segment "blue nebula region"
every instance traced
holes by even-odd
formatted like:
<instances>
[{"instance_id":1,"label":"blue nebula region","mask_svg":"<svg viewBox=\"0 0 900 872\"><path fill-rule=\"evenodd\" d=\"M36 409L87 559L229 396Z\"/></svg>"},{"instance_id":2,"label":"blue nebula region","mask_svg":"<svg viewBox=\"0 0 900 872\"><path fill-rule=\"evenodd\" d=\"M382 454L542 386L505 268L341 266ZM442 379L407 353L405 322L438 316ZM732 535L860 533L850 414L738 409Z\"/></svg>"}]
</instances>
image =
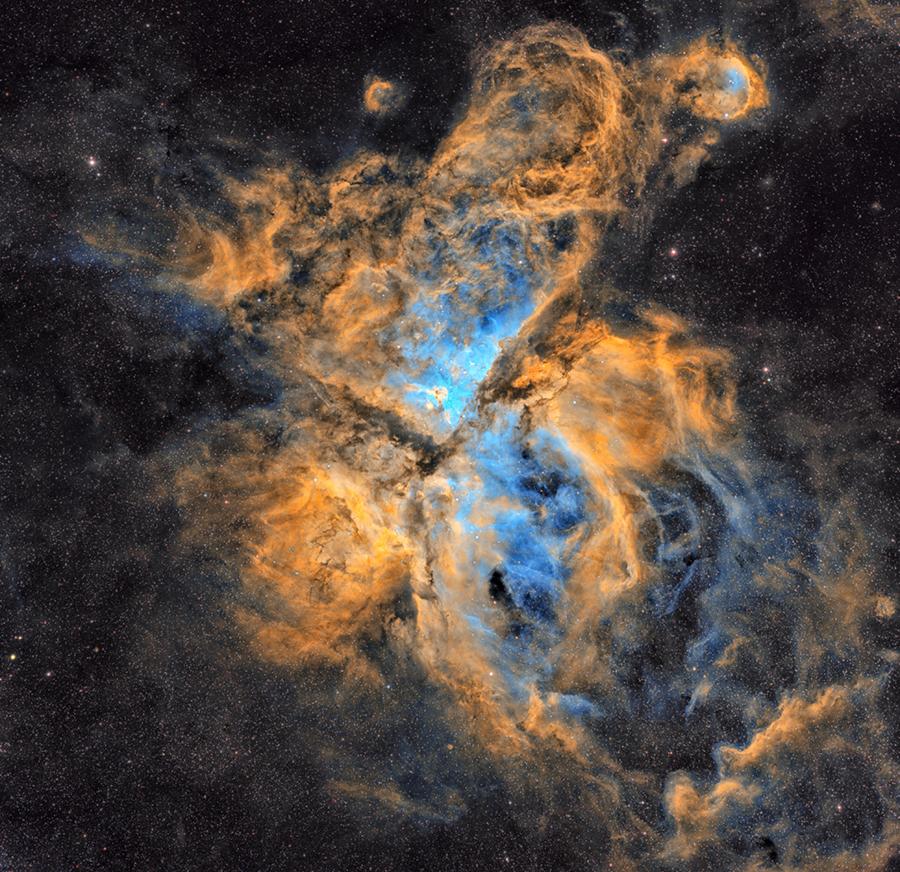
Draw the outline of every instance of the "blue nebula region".
<instances>
[{"instance_id":1,"label":"blue nebula region","mask_svg":"<svg viewBox=\"0 0 900 872\"><path fill-rule=\"evenodd\" d=\"M472 208L463 200L452 215L453 229L425 219L427 261L412 268L412 276L422 289L407 308L398 341L404 365L387 379L390 386L402 391L405 404L424 417L439 436L449 435L472 411L476 391L495 362L504 341L514 337L537 306L545 278L531 267L540 249L526 238L521 224L493 218L481 221L467 217Z\"/></svg>"},{"instance_id":2,"label":"blue nebula region","mask_svg":"<svg viewBox=\"0 0 900 872\"><path fill-rule=\"evenodd\" d=\"M473 595L466 609L467 622L501 654L498 664L512 695L524 698L531 688L551 687L549 650L563 635L561 606L576 557L603 515L603 500L593 493L579 462L558 434L528 426L522 416L501 401L477 408L477 390L501 354L504 341L514 337L551 288L554 263L571 239L555 225L543 233L528 233L520 220L480 219L469 201L459 205L443 222L426 219L427 256L411 270L420 290L408 304L399 328L388 338L400 348L403 363L387 380L419 420L425 420L438 440L456 432L466 463L447 477L454 497L455 554L471 568ZM768 561L784 561L799 552L790 532L810 522L803 500L779 479L765 480L758 467L751 482L734 460L694 445L668 471L663 482L640 482L650 515L657 522L652 553L660 578L648 591L648 607L663 624L684 610L698 611L697 597L714 586L723 588L725 598L736 601L753 589L753 575ZM684 668L710 670L732 637L716 623L714 612L699 610L700 640L686 652ZM559 704L573 717L600 716L596 702L578 694L558 694ZM737 89L747 83L738 70L728 82ZM447 536L450 526L438 524L431 535ZM438 570L433 581L440 591L444 583Z\"/></svg>"},{"instance_id":3,"label":"blue nebula region","mask_svg":"<svg viewBox=\"0 0 900 872\"><path fill-rule=\"evenodd\" d=\"M456 518L467 532L474 536L478 531L471 519L473 507L503 501L492 513L494 538L502 554L502 561L496 565L476 564L475 571L479 576L490 580L492 598L499 603L519 610L523 619L551 626L556 618L556 607L570 571L571 559L578 546L579 534L588 518L584 481L573 458L568 457L560 441L544 430L532 431L526 439L514 414L498 414L493 426L480 432L467 449L473 462L475 477L460 483Z\"/></svg>"},{"instance_id":4,"label":"blue nebula region","mask_svg":"<svg viewBox=\"0 0 900 872\"><path fill-rule=\"evenodd\" d=\"M748 88L748 79L743 70L735 66L729 66L724 73L723 89L732 94L736 94Z\"/></svg>"}]
</instances>

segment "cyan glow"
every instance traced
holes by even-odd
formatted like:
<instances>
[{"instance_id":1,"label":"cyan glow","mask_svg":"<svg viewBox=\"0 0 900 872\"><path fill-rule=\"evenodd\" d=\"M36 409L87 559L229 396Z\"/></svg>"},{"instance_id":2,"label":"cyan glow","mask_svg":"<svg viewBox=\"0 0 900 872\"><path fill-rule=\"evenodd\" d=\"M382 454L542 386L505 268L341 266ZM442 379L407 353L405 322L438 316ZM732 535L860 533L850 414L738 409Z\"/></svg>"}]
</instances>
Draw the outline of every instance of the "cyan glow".
<instances>
[{"instance_id":1,"label":"cyan glow","mask_svg":"<svg viewBox=\"0 0 900 872\"><path fill-rule=\"evenodd\" d=\"M739 66L729 66L724 73L724 89L730 93L735 94L747 89L748 85L748 79L744 71Z\"/></svg>"},{"instance_id":2,"label":"cyan glow","mask_svg":"<svg viewBox=\"0 0 900 872\"><path fill-rule=\"evenodd\" d=\"M543 281L531 267L534 254L515 223L492 220L465 223L451 246L436 227L429 236L429 257L416 276L422 283L422 290L408 308L400 345L405 365L387 378L388 384L403 391L405 401L418 411L433 412L435 428L444 433L455 428L501 350L501 342L515 335L537 305L537 290ZM457 209L462 212L468 207L462 202Z\"/></svg>"},{"instance_id":3,"label":"cyan glow","mask_svg":"<svg viewBox=\"0 0 900 872\"><path fill-rule=\"evenodd\" d=\"M597 531L606 511L603 496L593 493L579 462L558 434L528 426L513 409L499 402L473 415L476 394L509 339L516 335L550 288L550 264L573 243L575 228L565 217L548 223L530 236L517 221L484 216L489 204L461 196L449 211L424 222L422 253L410 271L417 286L396 329L386 338L398 347L402 362L386 381L439 438L457 430L465 439L457 451L462 463L446 475L455 505L447 521L435 523L434 542L452 540L454 570L468 578L473 590L461 607L470 629L491 653L494 672L512 696L525 701L535 687L554 695L556 707L574 717L603 718L599 703L578 694L560 694L552 684L551 648L563 637L567 585L584 542ZM719 626L708 603L747 598L769 563L785 564L805 549L795 534L814 525L798 494L776 476L767 479L764 464L738 465L734 460L696 445L686 450L662 480L641 482L649 523L656 526L653 560L658 575L647 590L647 605L660 621L679 626L698 621L697 640L685 654L685 667L705 675L719 672L718 661L740 633L740 627ZM673 702L669 687L649 674L632 704L663 718L675 703L689 717L702 697ZM730 66L725 73L725 89L736 93L749 85L744 71ZM433 582L440 593L451 583L436 569ZM510 106L527 123L528 100ZM633 311L616 312L616 319L631 323Z\"/></svg>"}]
</instances>

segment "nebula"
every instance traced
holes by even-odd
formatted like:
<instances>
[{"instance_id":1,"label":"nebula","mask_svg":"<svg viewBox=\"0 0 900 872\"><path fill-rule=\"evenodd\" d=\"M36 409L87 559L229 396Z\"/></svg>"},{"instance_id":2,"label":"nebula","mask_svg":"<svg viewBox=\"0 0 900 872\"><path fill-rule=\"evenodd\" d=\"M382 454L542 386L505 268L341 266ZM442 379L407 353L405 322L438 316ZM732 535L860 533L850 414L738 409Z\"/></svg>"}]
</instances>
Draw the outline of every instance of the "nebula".
<instances>
[{"instance_id":1,"label":"nebula","mask_svg":"<svg viewBox=\"0 0 900 872\"><path fill-rule=\"evenodd\" d=\"M293 676L311 713L330 712L311 733L330 792L370 824L447 824L498 785L528 822L552 808L571 816L586 845L616 869L762 869L776 857L785 869L880 868L898 846L896 768L877 710L887 664L863 651L867 623L893 613L893 601L877 593L851 503L836 508L750 434L738 401L730 349L709 344L684 319L647 299L623 306L608 283L602 254L605 235L687 184L718 144L721 129L766 111L766 64L733 41L703 37L673 52L626 61L596 49L573 27L548 23L517 31L478 56L466 109L430 158L363 151L320 175L280 159L239 178L222 175L218 204L189 202L159 218L171 231L156 248L120 229L85 236L100 257L124 256L147 265L159 282L225 314L280 384L277 401L211 425L182 452L159 461L186 515L185 548L201 543L240 577L242 593L227 616L253 655ZM400 87L374 76L365 84L364 108L382 114L400 106ZM707 762L698 770L665 765L689 744ZM863 774L859 789L842 780L847 768Z\"/></svg>"},{"instance_id":2,"label":"nebula","mask_svg":"<svg viewBox=\"0 0 900 872\"><path fill-rule=\"evenodd\" d=\"M400 108L406 99L402 87L391 81L374 76L370 76L366 79L363 97L363 103L367 112L379 115L387 115Z\"/></svg>"}]
</instances>

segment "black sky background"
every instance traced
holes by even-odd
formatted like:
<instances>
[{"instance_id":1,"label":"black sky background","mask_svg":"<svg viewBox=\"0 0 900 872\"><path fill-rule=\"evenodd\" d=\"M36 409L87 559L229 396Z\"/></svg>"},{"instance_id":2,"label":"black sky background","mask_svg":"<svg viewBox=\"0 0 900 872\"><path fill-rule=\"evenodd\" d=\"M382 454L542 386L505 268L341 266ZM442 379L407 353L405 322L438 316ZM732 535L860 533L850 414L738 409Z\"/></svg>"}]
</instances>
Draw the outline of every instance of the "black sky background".
<instances>
[{"instance_id":1,"label":"black sky background","mask_svg":"<svg viewBox=\"0 0 900 872\"><path fill-rule=\"evenodd\" d=\"M654 300L694 321L702 334L736 353L742 409L767 452L797 461L811 449L835 470L828 487L862 497L862 517L888 580L896 576L898 340L896 252L897 105L896 38L868 31L827 34L800 5L684 3L675 11L562 0L555 2L366 3L12 4L0 11L0 489L2 602L0 612L0 869L439 869L585 867L590 857L551 820L536 856L520 849L530 839L501 801L481 800L457 825L409 823L390 833L367 832L317 784L293 678L243 656L224 610L208 606L238 581L212 558L177 542L182 520L171 496L159 492L152 457L177 450L194 428L277 398L279 387L221 318L146 285L143 276L89 258L77 233L105 215L128 214L147 198L165 200L184 186L201 197L211 159L240 173L275 151L320 170L364 147L429 155L464 106L470 57L479 46L534 21L560 18L581 28L594 45L640 55L723 24L768 62L773 104L761 119L724 132L721 144L696 181L659 205L649 227L618 227L607 239L607 278L629 301ZM360 105L363 77L372 72L404 82L410 96L404 111L380 122L365 116ZM677 748L671 768L708 766L708 749Z\"/></svg>"}]
</instances>

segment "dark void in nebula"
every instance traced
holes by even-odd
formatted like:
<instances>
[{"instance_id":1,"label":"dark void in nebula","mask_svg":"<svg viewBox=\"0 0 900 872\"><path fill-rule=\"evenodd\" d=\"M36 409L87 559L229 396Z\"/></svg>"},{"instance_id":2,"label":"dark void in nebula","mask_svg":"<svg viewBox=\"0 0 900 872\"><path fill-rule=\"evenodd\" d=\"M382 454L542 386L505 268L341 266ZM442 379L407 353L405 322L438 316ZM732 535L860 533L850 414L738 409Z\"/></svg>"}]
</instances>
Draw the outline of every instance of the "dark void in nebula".
<instances>
[{"instance_id":1,"label":"dark void in nebula","mask_svg":"<svg viewBox=\"0 0 900 872\"><path fill-rule=\"evenodd\" d=\"M760 3L645 5L637 4L290 4L104 9L56 5L10 13L0 137L3 416L0 434L3 606L0 622L0 870L526 870L886 872L900 868L897 565L896 6L862 1Z\"/></svg>"}]
</instances>

